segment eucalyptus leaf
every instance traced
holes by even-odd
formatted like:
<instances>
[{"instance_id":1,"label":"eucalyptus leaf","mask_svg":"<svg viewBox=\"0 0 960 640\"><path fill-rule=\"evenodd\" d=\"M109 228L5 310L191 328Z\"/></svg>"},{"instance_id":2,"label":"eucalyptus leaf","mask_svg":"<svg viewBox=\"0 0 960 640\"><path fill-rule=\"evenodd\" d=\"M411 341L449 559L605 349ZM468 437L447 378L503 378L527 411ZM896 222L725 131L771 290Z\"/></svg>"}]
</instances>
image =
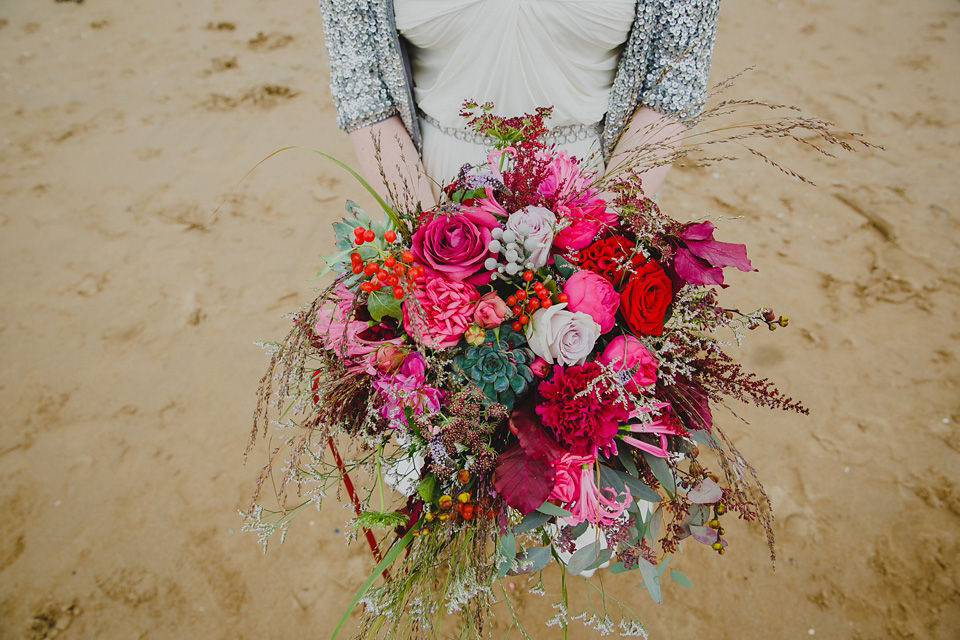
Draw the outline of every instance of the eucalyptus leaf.
<instances>
[{"instance_id":1,"label":"eucalyptus leaf","mask_svg":"<svg viewBox=\"0 0 960 640\"><path fill-rule=\"evenodd\" d=\"M549 563L552 558L551 546L540 546L528 549L517 556L515 562L517 569L509 572L512 575L520 575L539 571L545 568Z\"/></svg>"},{"instance_id":2,"label":"eucalyptus leaf","mask_svg":"<svg viewBox=\"0 0 960 640\"><path fill-rule=\"evenodd\" d=\"M606 562L609 561L612 556L612 551L609 549L602 549L597 555L596 559L592 564L587 567L587 571L596 569Z\"/></svg>"},{"instance_id":3,"label":"eucalyptus leaf","mask_svg":"<svg viewBox=\"0 0 960 640\"><path fill-rule=\"evenodd\" d=\"M718 534L716 530L708 527L691 525L690 528L692 537L699 542L706 545L711 545L718 540Z\"/></svg>"},{"instance_id":4,"label":"eucalyptus leaf","mask_svg":"<svg viewBox=\"0 0 960 640\"><path fill-rule=\"evenodd\" d=\"M507 531L505 535L501 537L498 546L498 553L501 558L498 565L498 578L503 578L508 572L517 552L515 537L511 531Z\"/></svg>"},{"instance_id":5,"label":"eucalyptus leaf","mask_svg":"<svg viewBox=\"0 0 960 640\"><path fill-rule=\"evenodd\" d=\"M656 503L661 501L661 496L655 491L649 487L637 478L615 469L615 473L619 475L624 483L630 490L632 496L636 499Z\"/></svg>"},{"instance_id":6,"label":"eucalyptus leaf","mask_svg":"<svg viewBox=\"0 0 960 640\"><path fill-rule=\"evenodd\" d=\"M554 265L559 273L566 278L570 277L574 273L575 267L568 261L559 255L554 255Z\"/></svg>"},{"instance_id":7,"label":"eucalyptus leaf","mask_svg":"<svg viewBox=\"0 0 960 640\"><path fill-rule=\"evenodd\" d=\"M682 586L692 588L693 584L685 574L679 571L675 570L671 570L670 577L676 582Z\"/></svg>"},{"instance_id":8,"label":"eucalyptus leaf","mask_svg":"<svg viewBox=\"0 0 960 640\"><path fill-rule=\"evenodd\" d=\"M694 487L687 492L687 498L692 502L698 504L714 504L720 501L723 496L722 489L710 477L702 480Z\"/></svg>"},{"instance_id":9,"label":"eucalyptus leaf","mask_svg":"<svg viewBox=\"0 0 960 640\"><path fill-rule=\"evenodd\" d=\"M557 506L549 502L544 502L537 510L542 513L552 516L563 517L571 517L572 513Z\"/></svg>"},{"instance_id":10,"label":"eucalyptus leaf","mask_svg":"<svg viewBox=\"0 0 960 640\"><path fill-rule=\"evenodd\" d=\"M567 571L572 575L577 575L586 570L594 563L600 551L600 544L598 540L576 551L567 562Z\"/></svg>"},{"instance_id":11,"label":"eucalyptus leaf","mask_svg":"<svg viewBox=\"0 0 960 640\"><path fill-rule=\"evenodd\" d=\"M701 525L705 524L709 517L710 513L710 508L703 505L693 504L689 510L687 516L683 519L690 525Z\"/></svg>"},{"instance_id":12,"label":"eucalyptus leaf","mask_svg":"<svg viewBox=\"0 0 960 640\"><path fill-rule=\"evenodd\" d=\"M676 492L676 481L673 473L665 459L655 456L644 451L642 454L646 462L651 469L655 477L668 492L672 495Z\"/></svg>"},{"instance_id":13,"label":"eucalyptus leaf","mask_svg":"<svg viewBox=\"0 0 960 640\"><path fill-rule=\"evenodd\" d=\"M689 432L692 439L696 442L715 450L719 449L719 445L715 438L711 434L704 430L692 429Z\"/></svg>"},{"instance_id":14,"label":"eucalyptus leaf","mask_svg":"<svg viewBox=\"0 0 960 640\"><path fill-rule=\"evenodd\" d=\"M659 604L662 602L659 578L655 567L648 561L641 557L637 559L638 567L643 577L643 582L640 586L645 586L653 600Z\"/></svg>"},{"instance_id":15,"label":"eucalyptus leaf","mask_svg":"<svg viewBox=\"0 0 960 640\"><path fill-rule=\"evenodd\" d=\"M665 572L671 556L669 554L664 557L662 562L657 565L657 575L660 576Z\"/></svg>"},{"instance_id":16,"label":"eucalyptus leaf","mask_svg":"<svg viewBox=\"0 0 960 640\"><path fill-rule=\"evenodd\" d=\"M611 564L608 570L611 574L615 574L624 573L630 571L623 562L618 561Z\"/></svg>"},{"instance_id":17,"label":"eucalyptus leaf","mask_svg":"<svg viewBox=\"0 0 960 640\"><path fill-rule=\"evenodd\" d=\"M653 513L648 523L648 529L645 535L646 535L651 544L651 547L654 546L659 536L662 519L661 520L662 505L660 505Z\"/></svg>"},{"instance_id":18,"label":"eucalyptus leaf","mask_svg":"<svg viewBox=\"0 0 960 640\"><path fill-rule=\"evenodd\" d=\"M516 525L512 529L515 534L523 533L537 528L547 523L552 517L551 515L539 511L535 511L528 514Z\"/></svg>"},{"instance_id":19,"label":"eucalyptus leaf","mask_svg":"<svg viewBox=\"0 0 960 640\"><path fill-rule=\"evenodd\" d=\"M575 539L581 536L586 531L590 524L587 521L583 521L571 528L570 535L571 539Z\"/></svg>"}]
</instances>

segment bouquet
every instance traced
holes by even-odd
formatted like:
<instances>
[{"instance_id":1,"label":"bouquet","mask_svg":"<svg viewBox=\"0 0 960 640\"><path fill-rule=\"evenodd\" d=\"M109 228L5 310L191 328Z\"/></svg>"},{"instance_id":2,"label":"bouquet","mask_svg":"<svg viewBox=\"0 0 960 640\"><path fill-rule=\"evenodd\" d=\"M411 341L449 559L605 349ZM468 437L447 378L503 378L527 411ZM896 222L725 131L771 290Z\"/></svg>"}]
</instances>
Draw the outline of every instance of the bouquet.
<instances>
[{"instance_id":1,"label":"bouquet","mask_svg":"<svg viewBox=\"0 0 960 640\"><path fill-rule=\"evenodd\" d=\"M805 413L805 408L732 360L724 348L741 341L746 329L786 327L788 319L767 308L743 311L721 305L725 269L754 270L743 245L717 240L712 222L681 223L668 217L643 191L639 165L627 166L602 179L585 162L541 142L549 107L514 119L493 116L490 105L465 104L470 127L492 141L485 165L463 167L435 209L399 208L377 198L385 217L377 221L348 201L346 217L335 225L337 252L325 258L336 279L313 303L293 315L293 329L283 342L269 344L272 359L261 384L251 443L268 423L286 431L258 482L246 525L265 541L275 532L284 536L295 515L343 486L356 515L350 529L366 538L378 564L353 601L363 605L359 637L436 637L443 612L460 614L459 637L479 637L488 631L491 604L510 597L499 581L508 575L531 574L535 592L544 592L543 572L552 561L561 565L561 591L552 623L563 628L576 617L600 631L646 636L642 626L626 606L600 593L602 603L577 614L568 611L567 576L636 571L656 602L664 575L687 585L687 577L666 564L685 539L725 554L725 520L731 516L761 522L773 553L770 504L754 472L714 420L714 408L728 399ZM274 486L278 505L269 509L259 497L263 486Z\"/></svg>"}]
</instances>

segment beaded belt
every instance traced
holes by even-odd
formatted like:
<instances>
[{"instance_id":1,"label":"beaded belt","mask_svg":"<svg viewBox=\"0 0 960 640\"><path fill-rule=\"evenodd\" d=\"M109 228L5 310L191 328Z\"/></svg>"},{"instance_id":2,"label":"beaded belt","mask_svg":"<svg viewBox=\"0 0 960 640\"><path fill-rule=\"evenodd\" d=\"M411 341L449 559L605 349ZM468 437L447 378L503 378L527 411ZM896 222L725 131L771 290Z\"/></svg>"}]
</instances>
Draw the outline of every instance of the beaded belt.
<instances>
[{"instance_id":1,"label":"beaded belt","mask_svg":"<svg viewBox=\"0 0 960 640\"><path fill-rule=\"evenodd\" d=\"M571 143L599 135L602 129L601 122L588 125L582 124L560 126L547 131L542 137L547 144L554 144ZM442 126L435 118L421 112L419 116L432 126L443 133L457 139L481 145L490 145L494 141L491 137L463 129Z\"/></svg>"}]
</instances>

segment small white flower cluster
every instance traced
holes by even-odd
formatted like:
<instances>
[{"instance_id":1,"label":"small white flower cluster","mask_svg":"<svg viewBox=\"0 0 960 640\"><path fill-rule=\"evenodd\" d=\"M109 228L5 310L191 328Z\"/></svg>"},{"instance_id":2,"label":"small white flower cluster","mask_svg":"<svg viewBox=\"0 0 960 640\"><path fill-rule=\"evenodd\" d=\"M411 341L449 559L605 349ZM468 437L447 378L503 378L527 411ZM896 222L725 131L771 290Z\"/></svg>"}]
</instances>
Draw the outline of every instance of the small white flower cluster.
<instances>
[{"instance_id":1,"label":"small white flower cluster","mask_svg":"<svg viewBox=\"0 0 960 640\"><path fill-rule=\"evenodd\" d=\"M551 605L554 609L557 609L557 613L545 623L547 627L554 626L562 627L568 622L568 612L565 605L562 602Z\"/></svg>"}]
</instances>

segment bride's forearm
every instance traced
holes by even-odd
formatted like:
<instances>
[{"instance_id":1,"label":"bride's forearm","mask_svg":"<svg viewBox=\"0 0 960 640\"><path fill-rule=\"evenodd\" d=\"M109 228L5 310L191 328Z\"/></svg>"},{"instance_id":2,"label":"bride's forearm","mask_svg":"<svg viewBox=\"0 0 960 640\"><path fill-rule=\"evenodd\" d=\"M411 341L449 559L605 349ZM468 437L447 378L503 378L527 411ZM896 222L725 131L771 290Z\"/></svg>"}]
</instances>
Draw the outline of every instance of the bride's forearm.
<instances>
[{"instance_id":1,"label":"bride's forearm","mask_svg":"<svg viewBox=\"0 0 960 640\"><path fill-rule=\"evenodd\" d=\"M409 185L414 202L406 203L411 207L418 199L423 209L433 208L436 202L418 152L399 116L394 116L385 120L352 131L350 135L360 166L360 172L373 187L384 197L389 196L384 182L384 176L398 198L404 198L403 182ZM380 163L378 163L375 145L375 140L379 140L380 152Z\"/></svg>"},{"instance_id":2,"label":"bride's forearm","mask_svg":"<svg viewBox=\"0 0 960 640\"><path fill-rule=\"evenodd\" d=\"M641 174L644 193L651 198L662 184L672 165L672 157L682 140L686 127L678 121L647 107L641 107L635 112L615 148L607 167L607 175L617 172L637 162L643 166L656 165Z\"/></svg>"}]
</instances>

